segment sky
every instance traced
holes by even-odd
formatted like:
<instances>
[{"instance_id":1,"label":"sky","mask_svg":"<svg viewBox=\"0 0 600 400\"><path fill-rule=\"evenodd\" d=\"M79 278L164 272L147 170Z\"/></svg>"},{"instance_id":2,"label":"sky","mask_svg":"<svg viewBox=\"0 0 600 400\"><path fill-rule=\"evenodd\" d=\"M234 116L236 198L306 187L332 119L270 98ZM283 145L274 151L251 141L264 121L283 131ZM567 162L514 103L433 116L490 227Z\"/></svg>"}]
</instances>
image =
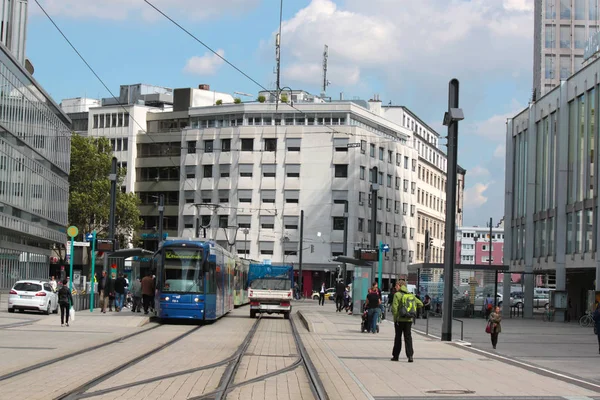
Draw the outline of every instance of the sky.
<instances>
[{"instance_id":1,"label":"sky","mask_svg":"<svg viewBox=\"0 0 600 400\"><path fill-rule=\"evenodd\" d=\"M283 0L281 35L281 87L301 88L315 94L320 93L323 46L329 45L328 94L334 97L370 99L377 93L384 104L405 105L442 136L448 135L442 121L447 106L449 80L455 77L460 80L460 104L466 119L459 124L458 162L466 171L464 225L485 225L491 216L496 224L503 217L506 120L527 106L532 90L533 42L533 0ZM261 85L256 84L225 63L142 0L37 0L116 96L121 84L144 83L176 88L208 83L213 90L230 93L236 91L253 94L264 88L275 89L275 35L279 29L280 0L148 0ZM27 55L35 67L35 77L56 101L74 97L102 98L112 96L86 67L42 12L34 0L30 0Z\"/></svg>"}]
</instances>

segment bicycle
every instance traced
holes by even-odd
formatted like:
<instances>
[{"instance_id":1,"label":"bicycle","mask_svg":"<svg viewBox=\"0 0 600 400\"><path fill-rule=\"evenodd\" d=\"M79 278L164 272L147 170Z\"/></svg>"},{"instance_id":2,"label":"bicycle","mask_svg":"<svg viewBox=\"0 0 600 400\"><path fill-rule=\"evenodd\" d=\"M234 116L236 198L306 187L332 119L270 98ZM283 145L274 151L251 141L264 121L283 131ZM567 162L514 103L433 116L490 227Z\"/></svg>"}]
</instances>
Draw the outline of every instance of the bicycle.
<instances>
[{"instance_id":1,"label":"bicycle","mask_svg":"<svg viewBox=\"0 0 600 400\"><path fill-rule=\"evenodd\" d=\"M595 325L591 312L587 311L585 315L580 318L579 323L581 327L589 327Z\"/></svg>"},{"instance_id":2,"label":"bicycle","mask_svg":"<svg viewBox=\"0 0 600 400\"><path fill-rule=\"evenodd\" d=\"M543 321L546 322L552 322L554 321L554 317L555 309L550 307L546 309L543 314Z\"/></svg>"}]
</instances>

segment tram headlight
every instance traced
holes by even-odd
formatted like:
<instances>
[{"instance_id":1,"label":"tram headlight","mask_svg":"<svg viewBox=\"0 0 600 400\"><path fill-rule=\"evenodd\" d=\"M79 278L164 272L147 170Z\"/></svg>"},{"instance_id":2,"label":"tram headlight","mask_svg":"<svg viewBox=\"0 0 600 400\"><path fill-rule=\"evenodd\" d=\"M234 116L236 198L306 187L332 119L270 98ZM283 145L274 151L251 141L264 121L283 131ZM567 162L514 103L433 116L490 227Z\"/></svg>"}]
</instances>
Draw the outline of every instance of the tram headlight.
<instances>
[{"instance_id":1,"label":"tram headlight","mask_svg":"<svg viewBox=\"0 0 600 400\"><path fill-rule=\"evenodd\" d=\"M200 300L200 299L196 297L194 300L197 304Z\"/></svg>"},{"instance_id":2,"label":"tram headlight","mask_svg":"<svg viewBox=\"0 0 600 400\"><path fill-rule=\"evenodd\" d=\"M170 299L168 296L164 298L165 301L169 301Z\"/></svg>"}]
</instances>

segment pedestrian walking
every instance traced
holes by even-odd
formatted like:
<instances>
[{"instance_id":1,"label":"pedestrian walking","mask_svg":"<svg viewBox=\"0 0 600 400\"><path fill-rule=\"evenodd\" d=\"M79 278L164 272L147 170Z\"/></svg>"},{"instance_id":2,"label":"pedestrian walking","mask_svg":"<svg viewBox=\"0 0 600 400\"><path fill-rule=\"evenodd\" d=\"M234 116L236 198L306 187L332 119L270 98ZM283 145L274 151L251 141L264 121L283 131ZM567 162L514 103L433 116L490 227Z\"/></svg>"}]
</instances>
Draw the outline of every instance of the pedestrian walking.
<instances>
[{"instance_id":1,"label":"pedestrian walking","mask_svg":"<svg viewBox=\"0 0 600 400\"><path fill-rule=\"evenodd\" d=\"M141 312L142 294L142 286L140 278L138 277L133 281L132 286L131 292L133 297L133 301L132 312Z\"/></svg>"},{"instance_id":2,"label":"pedestrian walking","mask_svg":"<svg viewBox=\"0 0 600 400\"><path fill-rule=\"evenodd\" d=\"M493 349L496 349L498 338L499 333L501 333L501 323L502 317L500 311L500 307L496 307L494 311L490 313L488 321L488 326L486 329L491 336L491 340Z\"/></svg>"},{"instance_id":3,"label":"pedestrian walking","mask_svg":"<svg viewBox=\"0 0 600 400\"><path fill-rule=\"evenodd\" d=\"M57 282L54 275L51 277L50 285L52 289L53 292L56 292L57 290Z\"/></svg>"},{"instance_id":4,"label":"pedestrian walking","mask_svg":"<svg viewBox=\"0 0 600 400\"><path fill-rule=\"evenodd\" d=\"M120 312L123 307L125 300L125 290L128 285L122 272L115 281L115 311Z\"/></svg>"},{"instance_id":5,"label":"pedestrian walking","mask_svg":"<svg viewBox=\"0 0 600 400\"><path fill-rule=\"evenodd\" d=\"M154 281L151 272L148 272L146 277L142 278L141 286L143 302L144 314L148 314L148 309L151 305L150 303L154 295Z\"/></svg>"},{"instance_id":6,"label":"pedestrian walking","mask_svg":"<svg viewBox=\"0 0 600 400\"><path fill-rule=\"evenodd\" d=\"M324 305L325 292L326 288L325 287L325 283L322 283L319 294L319 305Z\"/></svg>"},{"instance_id":7,"label":"pedestrian walking","mask_svg":"<svg viewBox=\"0 0 600 400\"><path fill-rule=\"evenodd\" d=\"M409 362L413 362L414 351L413 346L411 329L413 320L416 316L417 308L423 307L423 303L413 294L409 292L406 285L402 285L399 281L396 285L396 292L393 299L392 312L394 320L395 335L391 361L398 361L402 346L402 338L404 335L405 351Z\"/></svg>"},{"instance_id":8,"label":"pedestrian walking","mask_svg":"<svg viewBox=\"0 0 600 400\"><path fill-rule=\"evenodd\" d=\"M66 325L68 328L69 324L70 308L73 303L72 293L69 289L68 284L67 286L68 280L63 280L61 288L58 291L58 299L61 311L61 327L65 327L65 313L66 315Z\"/></svg>"},{"instance_id":9,"label":"pedestrian walking","mask_svg":"<svg viewBox=\"0 0 600 400\"><path fill-rule=\"evenodd\" d=\"M341 312L344 304L345 286L343 282L339 281L336 285L336 312Z\"/></svg>"},{"instance_id":10,"label":"pedestrian walking","mask_svg":"<svg viewBox=\"0 0 600 400\"><path fill-rule=\"evenodd\" d=\"M109 312L113 312L113 306L115 299L115 276L111 274L112 275L109 275L106 281L105 294L108 294L108 304Z\"/></svg>"},{"instance_id":11,"label":"pedestrian walking","mask_svg":"<svg viewBox=\"0 0 600 400\"><path fill-rule=\"evenodd\" d=\"M368 316L368 323L369 331L373 333L373 334L377 333L377 327L381 310L381 300L375 288L371 288L366 298L365 308L367 308Z\"/></svg>"},{"instance_id":12,"label":"pedestrian walking","mask_svg":"<svg viewBox=\"0 0 600 400\"><path fill-rule=\"evenodd\" d=\"M431 299L429 295L425 295L425 297L423 303L423 318L426 320L431 309Z\"/></svg>"},{"instance_id":13,"label":"pedestrian walking","mask_svg":"<svg viewBox=\"0 0 600 400\"><path fill-rule=\"evenodd\" d=\"M106 313L106 310L108 306L108 300L109 302L108 294L105 290L108 279L108 277L106 271L102 271L101 277L98 281L98 288L99 296L101 311L102 313Z\"/></svg>"}]
</instances>

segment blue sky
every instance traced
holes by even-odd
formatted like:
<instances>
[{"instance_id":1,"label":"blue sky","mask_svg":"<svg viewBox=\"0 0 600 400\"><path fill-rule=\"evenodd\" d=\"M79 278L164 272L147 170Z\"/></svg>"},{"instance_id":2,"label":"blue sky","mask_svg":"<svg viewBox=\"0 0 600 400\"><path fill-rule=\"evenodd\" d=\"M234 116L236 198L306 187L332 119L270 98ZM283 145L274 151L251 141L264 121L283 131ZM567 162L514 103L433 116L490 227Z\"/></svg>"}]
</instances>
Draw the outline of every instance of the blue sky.
<instances>
[{"instance_id":1,"label":"blue sky","mask_svg":"<svg viewBox=\"0 0 600 400\"><path fill-rule=\"evenodd\" d=\"M367 99L378 93L383 102L407 106L443 136L447 134L441 123L446 106L448 81L455 76L461 83L460 98L465 117L459 128L459 163L467 169L465 201L465 225L484 225L491 215L496 222L503 216L505 120L527 105L532 85L533 0L283 0L282 85L319 93L321 78L320 64L324 44L329 45L329 94L337 98L342 91L346 98L358 97ZM165 19L141 0L39 0L112 91L118 95L119 85L140 82L170 87L195 87L201 83L209 83L212 89L224 92L238 91L255 94L261 88L207 52L205 48ZM274 88L274 37L279 25L279 0L150 0L157 6L265 87ZM29 15L27 54L35 67L35 76L56 100L73 97L109 97L108 93L73 52L32 0Z\"/></svg>"}]
</instances>

